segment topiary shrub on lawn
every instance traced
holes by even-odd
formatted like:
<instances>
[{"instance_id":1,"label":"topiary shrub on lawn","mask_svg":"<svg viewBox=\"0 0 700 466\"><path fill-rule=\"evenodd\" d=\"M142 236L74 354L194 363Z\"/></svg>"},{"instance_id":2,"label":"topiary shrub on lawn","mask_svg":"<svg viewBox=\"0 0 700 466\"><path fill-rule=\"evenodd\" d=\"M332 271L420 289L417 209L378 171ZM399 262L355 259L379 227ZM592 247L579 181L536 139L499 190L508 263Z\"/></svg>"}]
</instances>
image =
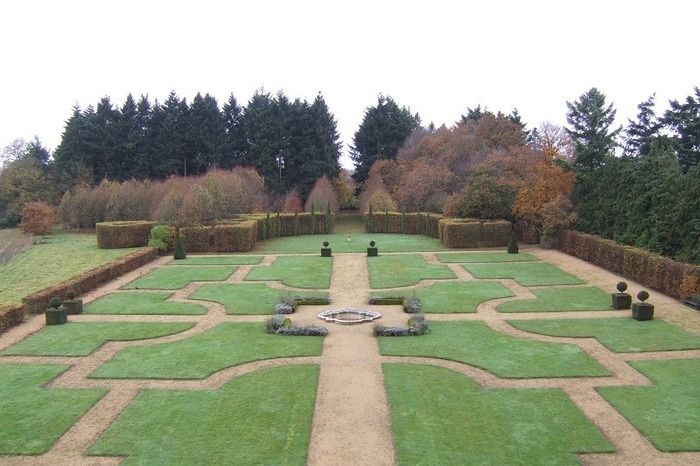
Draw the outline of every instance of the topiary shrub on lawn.
<instances>
[{"instance_id":1,"label":"topiary shrub on lawn","mask_svg":"<svg viewBox=\"0 0 700 466\"><path fill-rule=\"evenodd\" d=\"M290 296L281 296L278 301L275 305L275 314L291 314L295 312L297 307L297 303L295 299Z\"/></svg>"},{"instance_id":2,"label":"topiary shrub on lawn","mask_svg":"<svg viewBox=\"0 0 700 466\"><path fill-rule=\"evenodd\" d=\"M517 254L519 253L519 249L515 230L511 233L511 238L507 250L508 254Z\"/></svg>"},{"instance_id":3,"label":"topiary shrub on lawn","mask_svg":"<svg viewBox=\"0 0 700 466\"><path fill-rule=\"evenodd\" d=\"M148 243L148 246L157 248L160 255L171 250L174 248L176 232L174 228L166 225L157 225L151 229L150 236Z\"/></svg>"},{"instance_id":4,"label":"topiary shrub on lawn","mask_svg":"<svg viewBox=\"0 0 700 466\"><path fill-rule=\"evenodd\" d=\"M402 303L403 305L403 309L405 313L412 313L410 314L420 313L422 309L422 303L419 297L413 296L414 297L404 299Z\"/></svg>"},{"instance_id":5,"label":"topiary shrub on lawn","mask_svg":"<svg viewBox=\"0 0 700 466\"><path fill-rule=\"evenodd\" d=\"M176 260L181 260L186 259L186 253L184 245L182 238L178 238L175 243L174 258Z\"/></svg>"},{"instance_id":6,"label":"topiary shrub on lawn","mask_svg":"<svg viewBox=\"0 0 700 466\"><path fill-rule=\"evenodd\" d=\"M278 315L273 316L266 321L265 328L266 333L274 334L280 329L291 325L291 320L283 315Z\"/></svg>"}]
</instances>

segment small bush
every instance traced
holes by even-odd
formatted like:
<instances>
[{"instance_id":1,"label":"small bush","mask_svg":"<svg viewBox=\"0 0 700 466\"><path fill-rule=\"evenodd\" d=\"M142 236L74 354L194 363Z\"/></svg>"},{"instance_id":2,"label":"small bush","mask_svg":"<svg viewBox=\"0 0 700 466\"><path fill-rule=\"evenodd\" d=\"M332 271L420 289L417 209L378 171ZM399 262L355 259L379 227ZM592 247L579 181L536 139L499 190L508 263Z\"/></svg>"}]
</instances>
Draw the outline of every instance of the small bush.
<instances>
[{"instance_id":1,"label":"small bush","mask_svg":"<svg viewBox=\"0 0 700 466\"><path fill-rule=\"evenodd\" d=\"M330 300L328 297L316 296L302 296L300 297L295 297L294 299L297 305L325 305L330 304Z\"/></svg>"},{"instance_id":2,"label":"small bush","mask_svg":"<svg viewBox=\"0 0 700 466\"><path fill-rule=\"evenodd\" d=\"M517 239L515 231L513 231L511 235L511 239L509 243L508 248L507 250L508 254L518 254L519 250Z\"/></svg>"},{"instance_id":3,"label":"small bush","mask_svg":"<svg viewBox=\"0 0 700 466\"><path fill-rule=\"evenodd\" d=\"M266 321L265 329L267 333L275 334L279 329L291 325L291 319L287 318L282 315L275 315Z\"/></svg>"},{"instance_id":4,"label":"small bush","mask_svg":"<svg viewBox=\"0 0 700 466\"><path fill-rule=\"evenodd\" d=\"M295 312L297 307L297 303L295 299L290 296L281 296L278 301L275 305L275 314L291 314Z\"/></svg>"},{"instance_id":5,"label":"small bush","mask_svg":"<svg viewBox=\"0 0 700 466\"><path fill-rule=\"evenodd\" d=\"M374 336L410 336L410 332L408 327L397 326L387 327L380 325L376 325L374 328Z\"/></svg>"},{"instance_id":6,"label":"small bush","mask_svg":"<svg viewBox=\"0 0 700 466\"><path fill-rule=\"evenodd\" d=\"M424 320L417 322L412 326L409 327L409 332L413 335L418 336L423 335L429 332L429 327L428 323Z\"/></svg>"},{"instance_id":7,"label":"small bush","mask_svg":"<svg viewBox=\"0 0 700 466\"><path fill-rule=\"evenodd\" d=\"M165 225L157 225L151 229L150 238L148 244L148 246L157 248L161 254L173 249L175 240L175 229Z\"/></svg>"},{"instance_id":8,"label":"small bush","mask_svg":"<svg viewBox=\"0 0 700 466\"><path fill-rule=\"evenodd\" d=\"M422 309L422 303L419 297L415 297L408 298L403 300L403 309L405 313L409 313L413 314L420 313Z\"/></svg>"},{"instance_id":9,"label":"small bush","mask_svg":"<svg viewBox=\"0 0 700 466\"><path fill-rule=\"evenodd\" d=\"M43 237L51 233L53 226L55 222L56 214L55 210L50 206L43 202L30 202L25 204L22 210L22 220L19 226L23 232L41 236Z\"/></svg>"},{"instance_id":10,"label":"small bush","mask_svg":"<svg viewBox=\"0 0 700 466\"><path fill-rule=\"evenodd\" d=\"M281 327L275 332L279 335L292 336L327 336L328 332L327 328L320 326L309 326L299 327L289 325L291 326L287 326Z\"/></svg>"},{"instance_id":11,"label":"small bush","mask_svg":"<svg viewBox=\"0 0 700 466\"><path fill-rule=\"evenodd\" d=\"M178 238L175 243L174 258L176 260L182 260L186 259L186 253L184 245L182 238Z\"/></svg>"}]
</instances>

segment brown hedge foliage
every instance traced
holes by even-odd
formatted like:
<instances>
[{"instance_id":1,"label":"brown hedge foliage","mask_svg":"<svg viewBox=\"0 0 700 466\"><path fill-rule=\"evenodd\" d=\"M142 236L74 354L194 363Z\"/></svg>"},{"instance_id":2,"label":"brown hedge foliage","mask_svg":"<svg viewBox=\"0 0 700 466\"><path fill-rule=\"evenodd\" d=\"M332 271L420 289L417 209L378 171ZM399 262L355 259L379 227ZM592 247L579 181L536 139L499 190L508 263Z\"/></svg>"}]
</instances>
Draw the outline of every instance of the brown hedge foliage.
<instances>
[{"instance_id":1,"label":"brown hedge foliage","mask_svg":"<svg viewBox=\"0 0 700 466\"><path fill-rule=\"evenodd\" d=\"M509 243L511 232L511 223L504 220L456 219L452 218L440 220L439 227L439 233L440 239L447 247L454 248L493 247L505 246Z\"/></svg>"},{"instance_id":2,"label":"brown hedge foliage","mask_svg":"<svg viewBox=\"0 0 700 466\"><path fill-rule=\"evenodd\" d=\"M212 252L213 244L213 227L209 226L198 226L194 227L183 227L179 229L179 234L183 241L186 252Z\"/></svg>"},{"instance_id":3,"label":"brown hedge foliage","mask_svg":"<svg viewBox=\"0 0 700 466\"><path fill-rule=\"evenodd\" d=\"M115 262L109 263L76 276L69 280L47 288L27 296L22 299L27 311L33 313L42 313L49 307L49 300L54 296L64 297L71 288L81 295L93 290L102 285L152 261L158 257L158 248L149 248L144 250L135 252L124 257Z\"/></svg>"},{"instance_id":4,"label":"brown hedge foliage","mask_svg":"<svg viewBox=\"0 0 700 466\"><path fill-rule=\"evenodd\" d=\"M370 215L366 213L366 228L369 233L388 233L411 234L420 234L436 238L439 238L439 222L442 217L441 215L432 213L409 213L393 212L374 212Z\"/></svg>"},{"instance_id":5,"label":"brown hedge foliage","mask_svg":"<svg viewBox=\"0 0 700 466\"><path fill-rule=\"evenodd\" d=\"M682 298L688 283L700 279L700 267L694 265L682 263L641 249L619 244L613 241L571 230L566 230L559 233L559 248L564 252L601 267L651 288L676 298Z\"/></svg>"},{"instance_id":6,"label":"brown hedge foliage","mask_svg":"<svg viewBox=\"0 0 700 466\"><path fill-rule=\"evenodd\" d=\"M223 224L215 226L213 230L214 242L214 247L217 252L244 252L252 250L255 247L257 234L257 222L253 220L249 220L235 224Z\"/></svg>"},{"instance_id":7,"label":"brown hedge foliage","mask_svg":"<svg viewBox=\"0 0 700 466\"><path fill-rule=\"evenodd\" d=\"M96 231L98 248L107 249L139 247L147 246L150 236L150 232L157 222L147 221L120 221L118 222L104 222L96 224Z\"/></svg>"},{"instance_id":8,"label":"brown hedge foliage","mask_svg":"<svg viewBox=\"0 0 700 466\"><path fill-rule=\"evenodd\" d=\"M6 330L19 324L24 320L25 311L24 306L17 304L6 305L0 306L0 334Z\"/></svg>"}]
</instances>

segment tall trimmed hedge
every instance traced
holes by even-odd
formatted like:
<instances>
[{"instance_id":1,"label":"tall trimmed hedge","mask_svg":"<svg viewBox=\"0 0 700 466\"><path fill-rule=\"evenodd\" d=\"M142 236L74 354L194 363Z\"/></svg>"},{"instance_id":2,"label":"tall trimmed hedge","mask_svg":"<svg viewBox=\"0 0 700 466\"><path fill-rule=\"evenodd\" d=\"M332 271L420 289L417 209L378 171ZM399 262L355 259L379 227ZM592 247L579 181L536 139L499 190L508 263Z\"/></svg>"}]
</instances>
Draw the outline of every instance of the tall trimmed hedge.
<instances>
[{"instance_id":1,"label":"tall trimmed hedge","mask_svg":"<svg viewBox=\"0 0 700 466\"><path fill-rule=\"evenodd\" d=\"M366 215L366 222L368 233L388 233L411 234L420 234L436 238L439 238L439 222L443 218L441 215L432 213L412 213L390 212L368 212Z\"/></svg>"},{"instance_id":2,"label":"tall trimmed hedge","mask_svg":"<svg viewBox=\"0 0 700 466\"><path fill-rule=\"evenodd\" d=\"M185 247L185 251L190 252L212 252L213 244L213 227L209 226L198 226L194 227L184 227L179 229L179 234L183 241Z\"/></svg>"},{"instance_id":3,"label":"tall trimmed hedge","mask_svg":"<svg viewBox=\"0 0 700 466\"><path fill-rule=\"evenodd\" d=\"M244 252L252 250L256 246L257 230L257 221L249 220L235 224L226 224L218 225L213 228L214 247L217 252Z\"/></svg>"},{"instance_id":4,"label":"tall trimmed hedge","mask_svg":"<svg viewBox=\"0 0 700 466\"><path fill-rule=\"evenodd\" d=\"M96 224L97 248L108 249L138 247L142 247L147 245L150 237L150 232L157 222L147 221L122 221L118 222L104 222Z\"/></svg>"},{"instance_id":5,"label":"tall trimmed hedge","mask_svg":"<svg viewBox=\"0 0 700 466\"><path fill-rule=\"evenodd\" d=\"M682 297L681 288L685 277L694 277L700 281L700 266L683 263L641 249L623 245L610 240L572 230L559 232L559 248L564 252L601 267L651 288L676 298Z\"/></svg>"},{"instance_id":6,"label":"tall trimmed hedge","mask_svg":"<svg viewBox=\"0 0 700 466\"><path fill-rule=\"evenodd\" d=\"M285 213L270 215L269 220L266 214L257 214L250 217L257 222L257 240L263 240L283 236L289 236L315 234L323 234L332 233L334 228L334 218L333 214L323 213L295 213Z\"/></svg>"},{"instance_id":7,"label":"tall trimmed hedge","mask_svg":"<svg viewBox=\"0 0 700 466\"><path fill-rule=\"evenodd\" d=\"M512 226L510 222L503 220L456 219L452 218L439 220L439 237L442 243L448 247L453 248L499 247L508 245L511 236Z\"/></svg>"},{"instance_id":8,"label":"tall trimmed hedge","mask_svg":"<svg viewBox=\"0 0 700 466\"><path fill-rule=\"evenodd\" d=\"M0 334L6 330L19 324L23 322L25 313L24 306L16 304L10 304L6 305L0 306Z\"/></svg>"}]
</instances>

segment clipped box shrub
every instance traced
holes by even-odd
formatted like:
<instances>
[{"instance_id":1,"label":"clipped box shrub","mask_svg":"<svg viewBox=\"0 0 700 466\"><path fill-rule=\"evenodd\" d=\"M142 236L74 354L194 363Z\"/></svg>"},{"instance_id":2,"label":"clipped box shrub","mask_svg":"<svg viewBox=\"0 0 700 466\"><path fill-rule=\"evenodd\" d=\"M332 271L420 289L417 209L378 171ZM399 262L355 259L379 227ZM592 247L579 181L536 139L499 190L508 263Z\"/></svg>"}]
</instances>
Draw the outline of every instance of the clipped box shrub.
<instances>
[{"instance_id":1,"label":"clipped box shrub","mask_svg":"<svg viewBox=\"0 0 700 466\"><path fill-rule=\"evenodd\" d=\"M236 224L218 225L213 228L214 248L216 252L244 252L252 250L256 246L257 228L257 222L252 220L248 220Z\"/></svg>"},{"instance_id":2,"label":"clipped box shrub","mask_svg":"<svg viewBox=\"0 0 700 466\"><path fill-rule=\"evenodd\" d=\"M297 306L302 305L325 305L330 304L330 298L321 296L299 296L293 298Z\"/></svg>"},{"instance_id":3,"label":"clipped box shrub","mask_svg":"<svg viewBox=\"0 0 700 466\"><path fill-rule=\"evenodd\" d=\"M482 222L482 235L481 246L488 247L494 247L507 246L510 241L512 229L512 224L505 220L494 220L496 221Z\"/></svg>"},{"instance_id":4,"label":"clipped box shrub","mask_svg":"<svg viewBox=\"0 0 700 466\"><path fill-rule=\"evenodd\" d=\"M17 304L10 304L6 305L0 306L0 334L8 329L17 325L23 322L25 313L25 309L23 305Z\"/></svg>"},{"instance_id":5,"label":"clipped box shrub","mask_svg":"<svg viewBox=\"0 0 700 466\"><path fill-rule=\"evenodd\" d=\"M369 304L374 305L403 305L405 299L403 296L385 297L370 296L369 300Z\"/></svg>"},{"instance_id":6,"label":"clipped box shrub","mask_svg":"<svg viewBox=\"0 0 700 466\"><path fill-rule=\"evenodd\" d=\"M322 326L305 326L303 327L293 326L292 325L280 327L275 333L279 335L292 336L326 336L328 332L327 328Z\"/></svg>"},{"instance_id":7,"label":"clipped box shrub","mask_svg":"<svg viewBox=\"0 0 700 466\"><path fill-rule=\"evenodd\" d=\"M184 243L185 251L190 252L212 252L213 248L213 227L209 226L196 226L194 227L184 227L179 230L180 237Z\"/></svg>"},{"instance_id":8,"label":"clipped box shrub","mask_svg":"<svg viewBox=\"0 0 700 466\"><path fill-rule=\"evenodd\" d=\"M96 228L97 244L99 249L114 249L119 248L142 247L147 245L150 237L151 230L156 224L156 222L148 221L121 221L117 222L107 222L97 223L95 227Z\"/></svg>"}]
</instances>

